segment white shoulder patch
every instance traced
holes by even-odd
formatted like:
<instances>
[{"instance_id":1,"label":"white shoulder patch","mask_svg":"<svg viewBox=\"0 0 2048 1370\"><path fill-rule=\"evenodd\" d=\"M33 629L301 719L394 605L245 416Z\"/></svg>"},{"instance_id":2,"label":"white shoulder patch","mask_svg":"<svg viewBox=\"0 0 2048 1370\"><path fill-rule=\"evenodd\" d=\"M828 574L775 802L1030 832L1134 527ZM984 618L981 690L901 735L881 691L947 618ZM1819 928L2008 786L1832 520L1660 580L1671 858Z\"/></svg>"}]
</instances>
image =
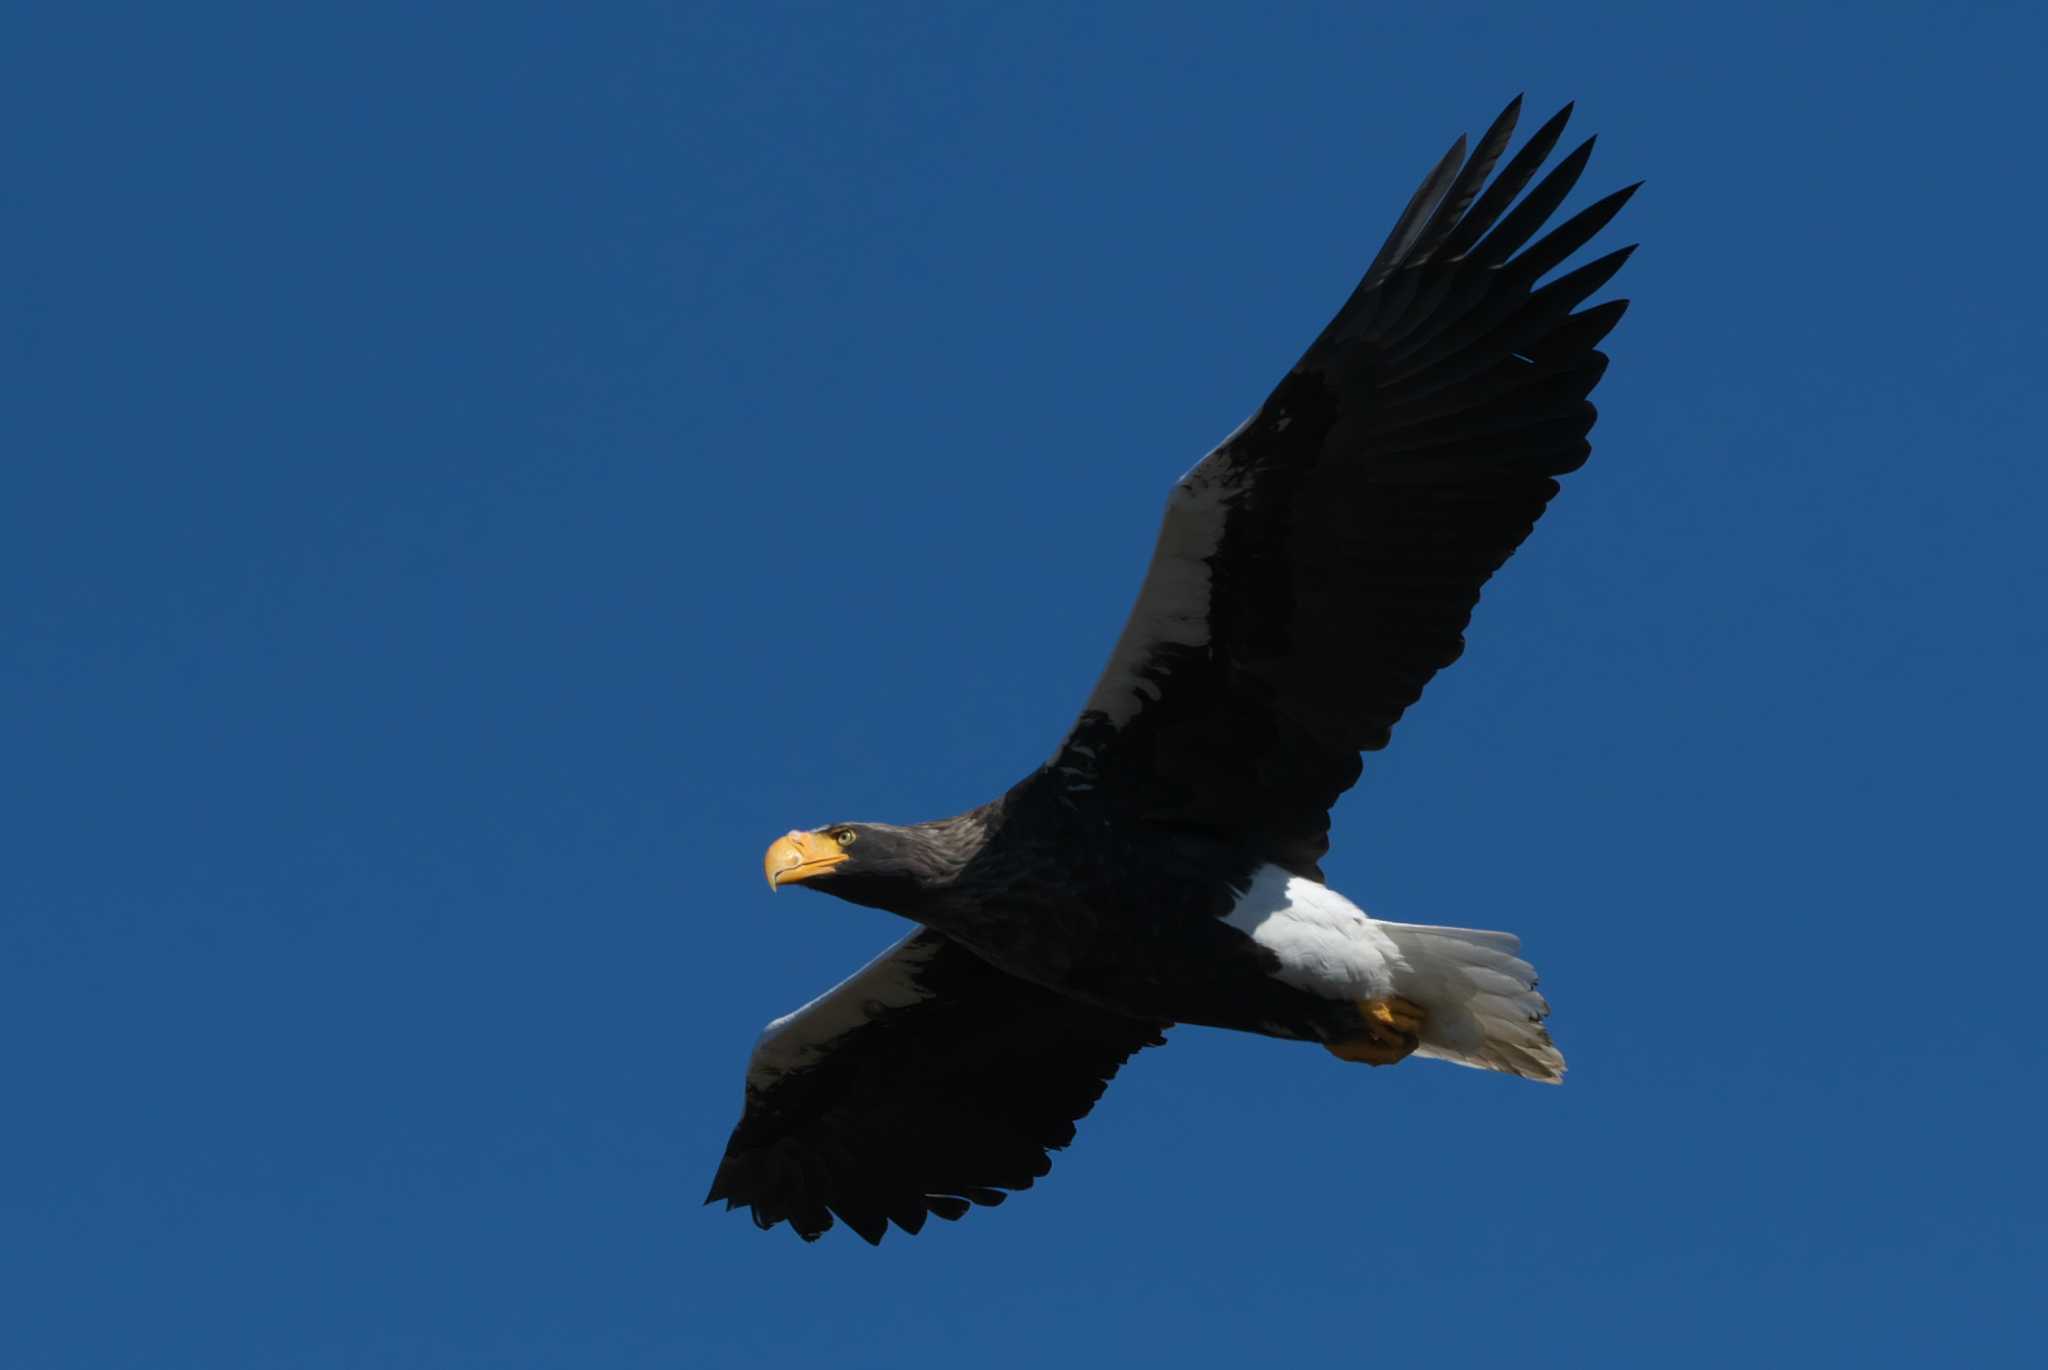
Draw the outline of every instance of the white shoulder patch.
<instances>
[{"instance_id":1,"label":"white shoulder patch","mask_svg":"<svg viewBox=\"0 0 2048 1370\"><path fill-rule=\"evenodd\" d=\"M918 986L915 975L942 945L934 939L915 945L922 929L891 947L843 982L793 1012L771 1021L762 1031L749 1058L747 1084L756 1087L829 1054L834 1040L893 1009L908 1007L932 996Z\"/></svg>"},{"instance_id":2,"label":"white shoulder patch","mask_svg":"<svg viewBox=\"0 0 2048 1370\"><path fill-rule=\"evenodd\" d=\"M1385 928L1340 894L1326 886L1269 864L1261 867L1225 921L1271 951L1281 962L1275 976L1282 982L1332 999L1371 1000L1393 994L1400 954Z\"/></svg>"}]
</instances>

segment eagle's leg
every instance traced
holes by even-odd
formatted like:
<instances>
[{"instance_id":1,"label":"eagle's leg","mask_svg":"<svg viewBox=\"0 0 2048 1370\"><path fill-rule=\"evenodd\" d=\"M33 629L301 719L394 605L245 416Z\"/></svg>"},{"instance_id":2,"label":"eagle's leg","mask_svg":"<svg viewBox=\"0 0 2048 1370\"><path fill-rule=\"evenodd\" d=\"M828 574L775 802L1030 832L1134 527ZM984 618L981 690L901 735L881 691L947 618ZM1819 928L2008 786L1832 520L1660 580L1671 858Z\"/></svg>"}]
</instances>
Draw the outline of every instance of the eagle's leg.
<instances>
[{"instance_id":1,"label":"eagle's leg","mask_svg":"<svg viewBox=\"0 0 2048 1370\"><path fill-rule=\"evenodd\" d=\"M1359 1001L1360 1029L1356 1035L1326 1040L1323 1044L1331 1053L1345 1060L1379 1066L1397 1063L1416 1050L1426 1014L1420 1005L1399 996L1389 996L1383 999Z\"/></svg>"}]
</instances>

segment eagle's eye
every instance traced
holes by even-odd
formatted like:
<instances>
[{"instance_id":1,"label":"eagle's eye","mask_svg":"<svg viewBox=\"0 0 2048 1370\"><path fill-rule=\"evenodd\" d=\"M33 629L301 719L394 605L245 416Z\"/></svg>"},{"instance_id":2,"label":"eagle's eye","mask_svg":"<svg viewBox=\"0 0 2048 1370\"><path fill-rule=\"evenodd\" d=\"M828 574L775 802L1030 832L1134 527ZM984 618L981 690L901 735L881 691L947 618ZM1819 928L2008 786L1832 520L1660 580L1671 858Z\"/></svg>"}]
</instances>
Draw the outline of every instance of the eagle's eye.
<instances>
[{"instance_id":1,"label":"eagle's eye","mask_svg":"<svg viewBox=\"0 0 2048 1370\"><path fill-rule=\"evenodd\" d=\"M857 833L849 828L841 828L830 834L831 838L842 847L852 844L857 839Z\"/></svg>"}]
</instances>

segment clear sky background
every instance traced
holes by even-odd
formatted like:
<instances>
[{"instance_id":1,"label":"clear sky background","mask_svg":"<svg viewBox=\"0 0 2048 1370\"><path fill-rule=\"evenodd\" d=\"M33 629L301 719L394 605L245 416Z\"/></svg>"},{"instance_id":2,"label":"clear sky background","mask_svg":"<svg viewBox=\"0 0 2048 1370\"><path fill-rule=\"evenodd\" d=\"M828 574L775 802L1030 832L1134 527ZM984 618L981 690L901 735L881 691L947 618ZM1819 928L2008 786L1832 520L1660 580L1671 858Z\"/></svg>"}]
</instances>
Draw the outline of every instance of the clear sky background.
<instances>
[{"instance_id":1,"label":"clear sky background","mask_svg":"<svg viewBox=\"0 0 2048 1370\"><path fill-rule=\"evenodd\" d=\"M0 1232L0 1363L20 1370L1171 1364L2033 1364L2043 1328L2043 543L2042 17L2034 6L547 6L10 6L0 31ZM1576 203L1648 179L1604 244L1644 243L1612 290L1637 301L1612 341L1594 455L1481 605L1463 662L1436 683L1336 813L1331 882L1386 917L1516 929L1543 973L1573 1075L1560 1091L1423 1062L1370 1073L1311 1048L1188 1028L1126 1070L1039 1189L873 1251L842 1230L811 1248L699 1203L732 1122L753 1034L901 934L888 915L762 885L760 852L790 826L955 813L1035 768L1078 708L1129 606L1168 483L1253 408L1343 298L1432 161L1524 89L1533 123L1569 98L1600 143Z\"/></svg>"}]
</instances>

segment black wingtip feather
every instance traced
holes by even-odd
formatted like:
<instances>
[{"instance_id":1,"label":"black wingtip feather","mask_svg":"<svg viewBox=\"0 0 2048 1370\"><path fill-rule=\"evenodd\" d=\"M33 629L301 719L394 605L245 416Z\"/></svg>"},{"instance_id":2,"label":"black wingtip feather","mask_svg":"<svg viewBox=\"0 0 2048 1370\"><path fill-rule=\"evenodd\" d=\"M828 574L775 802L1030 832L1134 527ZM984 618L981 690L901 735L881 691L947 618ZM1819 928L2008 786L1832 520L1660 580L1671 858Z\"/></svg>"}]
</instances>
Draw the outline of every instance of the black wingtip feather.
<instances>
[{"instance_id":1,"label":"black wingtip feather","mask_svg":"<svg viewBox=\"0 0 2048 1370\"><path fill-rule=\"evenodd\" d=\"M1528 353L1539 362L1555 361L1598 354L1595 350L1618 323L1630 303L1626 298L1604 302L1571 315L1541 339L1529 345Z\"/></svg>"},{"instance_id":2,"label":"black wingtip feather","mask_svg":"<svg viewBox=\"0 0 2048 1370\"><path fill-rule=\"evenodd\" d=\"M876 1212L857 1209L844 1205L835 1205L834 1212L839 1219L871 1246L879 1246L888 1229L888 1219Z\"/></svg>"},{"instance_id":3,"label":"black wingtip feather","mask_svg":"<svg viewBox=\"0 0 2048 1370\"><path fill-rule=\"evenodd\" d=\"M1389 236L1365 273L1363 289L1383 279L1396 268L1423 233L1437 206L1453 182L1465 159L1466 139L1461 134L1414 193Z\"/></svg>"},{"instance_id":4,"label":"black wingtip feather","mask_svg":"<svg viewBox=\"0 0 2048 1370\"><path fill-rule=\"evenodd\" d=\"M1483 240L1473 247L1470 254L1476 262L1496 266L1504 262L1540 229L1582 175L1596 142L1596 137L1588 137L1561 160Z\"/></svg>"},{"instance_id":5,"label":"black wingtip feather","mask_svg":"<svg viewBox=\"0 0 2048 1370\"><path fill-rule=\"evenodd\" d=\"M1470 158L1466 160L1455 181L1439 203L1413 247L1404 257L1403 265L1427 262L1456 228L1510 141L1519 116L1521 98L1518 94L1501 112L1482 134Z\"/></svg>"},{"instance_id":6,"label":"black wingtip feather","mask_svg":"<svg viewBox=\"0 0 2048 1370\"><path fill-rule=\"evenodd\" d=\"M1582 210L1546 234L1513 260L1512 266L1524 281L1533 282L1560 264L1606 226L1634 194L1636 186L1628 186L1614 192Z\"/></svg>"},{"instance_id":7,"label":"black wingtip feather","mask_svg":"<svg viewBox=\"0 0 2048 1370\"><path fill-rule=\"evenodd\" d=\"M1566 301L1565 310L1575 309L1579 302L1605 284L1633 254L1639 245L1631 243L1584 264L1530 293L1524 307L1526 312L1533 314L1542 308L1555 308L1558 301Z\"/></svg>"},{"instance_id":8,"label":"black wingtip feather","mask_svg":"<svg viewBox=\"0 0 2048 1370\"><path fill-rule=\"evenodd\" d=\"M1502 213L1546 159L1568 123L1573 107L1569 102L1533 133L1469 211L1440 249L1442 255L1452 258L1466 254Z\"/></svg>"}]
</instances>

